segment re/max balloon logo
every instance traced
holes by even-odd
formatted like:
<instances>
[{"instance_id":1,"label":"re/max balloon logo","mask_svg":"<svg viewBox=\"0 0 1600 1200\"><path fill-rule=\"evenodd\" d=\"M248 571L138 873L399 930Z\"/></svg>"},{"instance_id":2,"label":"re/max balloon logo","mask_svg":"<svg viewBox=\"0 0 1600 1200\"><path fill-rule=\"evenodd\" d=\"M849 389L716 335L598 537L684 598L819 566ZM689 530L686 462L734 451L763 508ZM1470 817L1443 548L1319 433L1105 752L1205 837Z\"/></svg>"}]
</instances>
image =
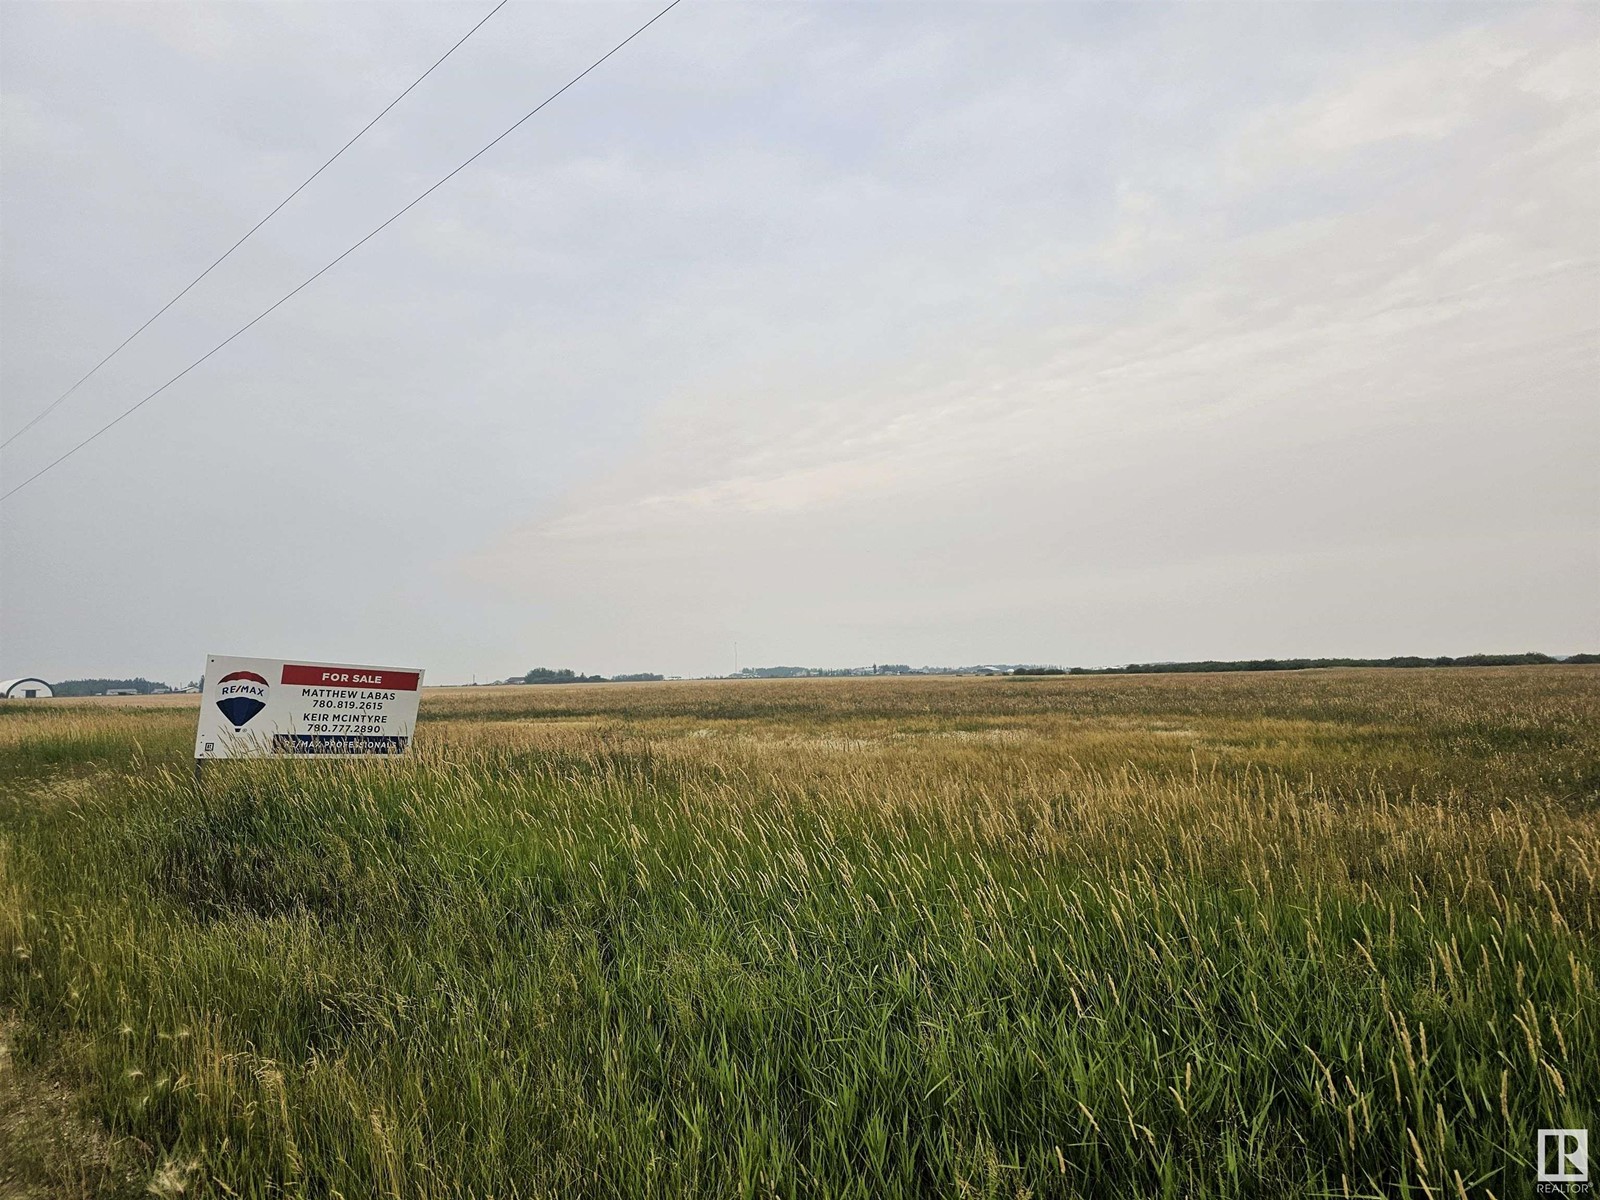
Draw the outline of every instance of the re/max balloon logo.
<instances>
[{"instance_id":1,"label":"re/max balloon logo","mask_svg":"<svg viewBox=\"0 0 1600 1200\"><path fill-rule=\"evenodd\" d=\"M217 706L229 722L237 729L241 728L265 707L269 691L268 681L259 674L248 671L237 671L224 676L219 682Z\"/></svg>"}]
</instances>

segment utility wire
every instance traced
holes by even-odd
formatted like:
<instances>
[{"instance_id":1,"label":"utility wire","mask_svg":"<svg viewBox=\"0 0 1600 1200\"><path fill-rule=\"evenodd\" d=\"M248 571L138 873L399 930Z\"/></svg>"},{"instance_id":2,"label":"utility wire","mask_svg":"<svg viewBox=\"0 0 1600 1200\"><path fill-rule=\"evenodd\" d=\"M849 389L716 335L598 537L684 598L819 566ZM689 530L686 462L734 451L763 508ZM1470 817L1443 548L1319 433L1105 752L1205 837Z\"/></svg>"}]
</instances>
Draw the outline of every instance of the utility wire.
<instances>
[{"instance_id":1,"label":"utility wire","mask_svg":"<svg viewBox=\"0 0 1600 1200\"><path fill-rule=\"evenodd\" d=\"M0 449L6 447L50 413L208 275L317 178L438 67L510 0L501 0L498 4L440 57L380 111L348 141L222 254L123 341L42 411L0 443Z\"/></svg>"},{"instance_id":2,"label":"utility wire","mask_svg":"<svg viewBox=\"0 0 1600 1200\"><path fill-rule=\"evenodd\" d=\"M546 98L506 129L367 234L195 361L100 428L19 484L0 495L0 503L5 501L125 419L211 357L346 258L507 137L519 127L592 72L677 6L683 0L672 0L666 6L593 63Z\"/></svg>"}]
</instances>

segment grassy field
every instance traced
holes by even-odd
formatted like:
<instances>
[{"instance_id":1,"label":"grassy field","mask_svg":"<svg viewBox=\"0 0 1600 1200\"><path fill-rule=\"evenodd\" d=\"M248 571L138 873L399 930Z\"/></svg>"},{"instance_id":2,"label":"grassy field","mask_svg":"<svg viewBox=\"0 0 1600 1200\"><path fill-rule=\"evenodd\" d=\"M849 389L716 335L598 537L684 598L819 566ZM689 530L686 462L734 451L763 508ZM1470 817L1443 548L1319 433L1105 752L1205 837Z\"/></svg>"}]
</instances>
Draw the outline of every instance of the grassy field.
<instances>
[{"instance_id":1,"label":"grassy field","mask_svg":"<svg viewBox=\"0 0 1600 1200\"><path fill-rule=\"evenodd\" d=\"M195 698L127 705L51 702L0 705L0 1196L629 1197L1530 1196L1537 1128L1587 1126L1600 1144L1600 667L1112 678L837 680L441 690L427 695L415 754L395 763L217 763L197 795L189 780Z\"/></svg>"}]
</instances>

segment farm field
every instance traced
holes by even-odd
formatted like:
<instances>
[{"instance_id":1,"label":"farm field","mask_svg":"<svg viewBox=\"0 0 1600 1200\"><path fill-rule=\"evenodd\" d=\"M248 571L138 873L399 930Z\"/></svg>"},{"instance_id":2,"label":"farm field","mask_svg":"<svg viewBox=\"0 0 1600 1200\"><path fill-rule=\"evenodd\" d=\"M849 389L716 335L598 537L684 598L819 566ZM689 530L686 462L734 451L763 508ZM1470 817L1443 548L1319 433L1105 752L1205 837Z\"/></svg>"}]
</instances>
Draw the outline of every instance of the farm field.
<instances>
[{"instance_id":1,"label":"farm field","mask_svg":"<svg viewBox=\"0 0 1600 1200\"><path fill-rule=\"evenodd\" d=\"M429 690L413 755L401 761L213 763L197 792L189 772L197 698L0 704L0 1196L493 1197L1512 1197L1533 1195L1536 1130L1583 1126L1600 1136L1600 666L1168 676L750 681Z\"/></svg>"}]
</instances>

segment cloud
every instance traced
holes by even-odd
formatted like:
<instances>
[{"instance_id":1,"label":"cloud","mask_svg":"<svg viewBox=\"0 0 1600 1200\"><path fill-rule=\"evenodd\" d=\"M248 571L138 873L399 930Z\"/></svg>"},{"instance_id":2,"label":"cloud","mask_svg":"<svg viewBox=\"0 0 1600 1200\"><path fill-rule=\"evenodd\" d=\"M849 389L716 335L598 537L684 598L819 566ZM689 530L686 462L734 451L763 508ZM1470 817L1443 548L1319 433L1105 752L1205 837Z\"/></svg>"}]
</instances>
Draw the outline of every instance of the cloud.
<instances>
[{"instance_id":1,"label":"cloud","mask_svg":"<svg viewBox=\"0 0 1600 1200\"><path fill-rule=\"evenodd\" d=\"M1563 16L1471 30L1333 86L1286 111L1245 121L1216 160L1253 164L1247 179L1234 170L1218 207L1249 212L1289 174L1333 181L1320 204L1198 248L1218 222L1211 210L1167 211L1129 185L1104 238L1033 270L1076 278L1169 253L1178 276L1113 299L1114 320L1061 322L1048 302L1020 310L1026 324L968 339L955 321L928 339L903 342L865 378L842 386L823 369L752 386L751 374L668 404L632 456L466 566L474 581L626 622L660 598L660 576L677 565L699 579L698 616L715 609L732 626L750 602L783 611L790 580L806 604L863 612L885 580L863 562L874 554L923 563L929 576L913 592L893 591L891 626L917 621L948 592L970 593L964 568L981 570L992 606L1046 609L1062 588L1092 588L1131 572L1245 570L1363 547L1378 560L1400 541L1455 539L1465 518L1488 540L1512 537L1531 523L1584 555L1582 453L1549 448L1550 478L1519 473L1513 493L1475 504L1432 453L1473 450L1460 469L1491 467L1497 453L1473 439L1501 424L1513 393L1525 424L1504 455L1538 454L1541 439L1594 439L1600 428L1588 402L1597 348L1593 156L1571 151L1596 133L1597 99ZM1189 476L1193 507L1210 510L1231 477L1264 476L1245 503L1280 505L1276 514L1223 513L1229 532L1194 527L1160 477ZM1410 169L1397 173L1377 162L1352 179L1351 158L1386 142L1406 143ZM1304 462L1315 475L1283 490L1262 462ZM1413 474L1415 488L1366 477L1361 461ZM1024 293L1002 258L984 278ZM1458 509L1428 505L1427 488L1451 497ZM1182 537L1151 536L1150 523L1173 525ZM1369 492L1337 500L1342 485Z\"/></svg>"}]
</instances>

